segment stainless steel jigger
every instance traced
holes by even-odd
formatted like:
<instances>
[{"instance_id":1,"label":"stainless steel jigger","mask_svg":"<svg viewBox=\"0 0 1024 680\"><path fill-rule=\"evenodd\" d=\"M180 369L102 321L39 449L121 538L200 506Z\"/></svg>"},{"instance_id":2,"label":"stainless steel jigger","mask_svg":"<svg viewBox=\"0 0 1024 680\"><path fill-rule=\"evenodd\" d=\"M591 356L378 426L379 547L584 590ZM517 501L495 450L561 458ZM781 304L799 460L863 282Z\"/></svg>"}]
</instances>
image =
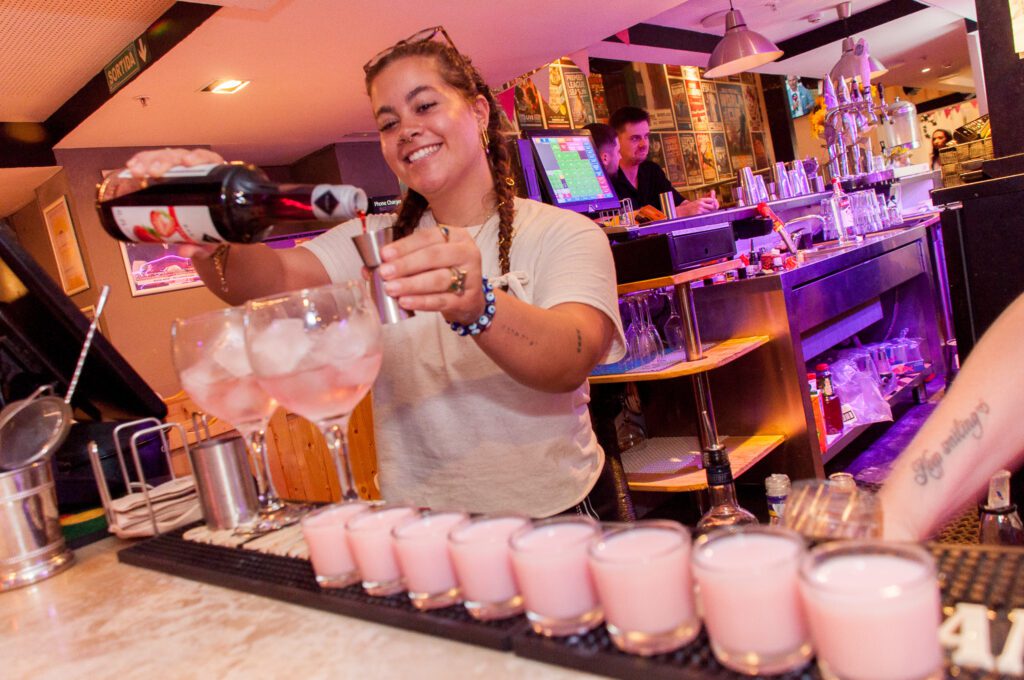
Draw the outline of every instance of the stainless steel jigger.
<instances>
[{"instance_id":1,"label":"stainless steel jigger","mask_svg":"<svg viewBox=\"0 0 1024 680\"><path fill-rule=\"evenodd\" d=\"M393 241L393 228L389 227L367 232L351 237L364 263L371 275L371 287L378 313L382 323L393 324L414 316L413 312L400 307L397 300L384 292L383 283L379 271L379 267L382 262L380 249Z\"/></svg>"}]
</instances>

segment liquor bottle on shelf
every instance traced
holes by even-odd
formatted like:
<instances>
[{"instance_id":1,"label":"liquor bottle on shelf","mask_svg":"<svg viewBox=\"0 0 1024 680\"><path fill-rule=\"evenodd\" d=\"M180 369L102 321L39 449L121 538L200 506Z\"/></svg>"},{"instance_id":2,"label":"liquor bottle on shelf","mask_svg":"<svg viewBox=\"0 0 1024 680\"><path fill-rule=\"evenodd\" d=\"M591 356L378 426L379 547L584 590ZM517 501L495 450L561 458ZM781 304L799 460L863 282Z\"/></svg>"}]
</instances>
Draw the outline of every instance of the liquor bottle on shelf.
<instances>
[{"instance_id":1,"label":"liquor bottle on shelf","mask_svg":"<svg viewBox=\"0 0 1024 680\"><path fill-rule=\"evenodd\" d=\"M254 243L265 237L273 225L285 222L305 221L340 222L365 214L369 202L363 189L345 185L280 184L270 181L258 167L236 163L225 163L173 168L160 178L135 178L126 170L108 175L97 189L97 207L103 227L112 237L124 241L163 243Z\"/></svg>"},{"instance_id":2,"label":"liquor bottle on shelf","mask_svg":"<svg viewBox=\"0 0 1024 680\"><path fill-rule=\"evenodd\" d=\"M823 407L826 434L830 435L841 434L843 430L843 420L841 400L834 390L831 374L828 363L820 363L816 367L818 386Z\"/></svg>"},{"instance_id":3,"label":"liquor bottle on shelf","mask_svg":"<svg viewBox=\"0 0 1024 680\"><path fill-rule=\"evenodd\" d=\"M825 426L823 405L820 393L817 386L817 373L808 373L807 377L809 385L812 410L814 418L815 428L820 450L824 454L827 449L827 443Z\"/></svg>"},{"instance_id":4,"label":"liquor bottle on shelf","mask_svg":"<svg viewBox=\"0 0 1024 680\"><path fill-rule=\"evenodd\" d=\"M715 465L706 468L708 486L709 510L701 517L696 526L696 534L704 534L720 527L742 525L758 524L757 518L751 513L740 506L736 498L735 487L730 465L726 462L725 464Z\"/></svg>"},{"instance_id":5,"label":"liquor bottle on shelf","mask_svg":"<svg viewBox=\"0 0 1024 680\"><path fill-rule=\"evenodd\" d=\"M1011 503L1010 494L1010 471L1002 470L994 475L990 480L987 503L980 508L979 543L991 545L1024 545L1024 527L1015 504Z\"/></svg>"},{"instance_id":6,"label":"liquor bottle on shelf","mask_svg":"<svg viewBox=\"0 0 1024 680\"><path fill-rule=\"evenodd\" d=\"M779 473L775 473L768 476L765 480L767 502L770 525L777 525L781 524L786 502L791 486L788 475Z\"/></svg>"}]
</instances>

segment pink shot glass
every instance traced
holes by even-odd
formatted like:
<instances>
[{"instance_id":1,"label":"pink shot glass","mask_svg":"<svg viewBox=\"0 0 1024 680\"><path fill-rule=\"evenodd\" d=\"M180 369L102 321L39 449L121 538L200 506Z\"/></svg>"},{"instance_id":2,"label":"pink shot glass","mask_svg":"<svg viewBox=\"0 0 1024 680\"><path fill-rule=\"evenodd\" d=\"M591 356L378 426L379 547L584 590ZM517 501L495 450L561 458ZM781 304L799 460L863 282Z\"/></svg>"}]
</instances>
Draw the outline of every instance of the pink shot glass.
<instances>
[{"instance_id":1,"label":"pink shot glass","mask_svg":"<svg viewBox=\"0 0 1024 680\"><path fill-rule=\"evenodd\" d=\"M423 511L392 528L395 551L409 597L415 607L422 610L435 609L450 606L461 601L459 586L449 553L447 536L452 528L466 520L469 515L460 511Z\"/></svg>"},{"instance_id":2,"label":"pink shot glass","mask_svg":"<svg viewBox=\"0 0 1024 680\"><path fill-rule=\"evenodd\" d=\"M508 618L523 613L523 603L513 570L510 553L509 539L512 534L530 523L527 517L520 515L482 515L463 522L451 530L448 537L449 549L467 612L476 619L485 621Z\"/></svg>"},{"instance_id":3,"label":"pink shot glass","mask_svg":"<svg viewBox=\"0 0 1024 680\"><path fill-rule=\"evenodd\" d=\"M404 587L401 571L395 554L394 543L391 531L398 524L416 515L417 509L407 506L380 505L354 515L345 525L354 560L361 575L363 588L371 596L386 596L402 592Z\"/></svg>"},{"instance_id":4,"label":"pink shot glass","mask_svg":"<svg viewBox=\"0 0 1024 680\"><path fill-rule=\"evenodd\" d=\"M301 521L301 527L318 584L323 588L342 588L360 582L360 577L351 553L344 524L353 516L366 510L372 504L362 501L352 501L329 505L306 514Z\"/></svg>"},{"instance_id":5,"label":"pink shot glass","mask_svg":"<svg viewBox=\"0 0 1024 680\"><path fill-rule=\"evenodd\" d=\"M603 622L603 612L598 600L590 572L587 552L589 544L600 532L599 524L587 516L560 516L536 522L519 530L510 537L513 567L523 598L527 617L536 633L546 636L562 636L583 634Z\"/></svg>"}]
</instances>

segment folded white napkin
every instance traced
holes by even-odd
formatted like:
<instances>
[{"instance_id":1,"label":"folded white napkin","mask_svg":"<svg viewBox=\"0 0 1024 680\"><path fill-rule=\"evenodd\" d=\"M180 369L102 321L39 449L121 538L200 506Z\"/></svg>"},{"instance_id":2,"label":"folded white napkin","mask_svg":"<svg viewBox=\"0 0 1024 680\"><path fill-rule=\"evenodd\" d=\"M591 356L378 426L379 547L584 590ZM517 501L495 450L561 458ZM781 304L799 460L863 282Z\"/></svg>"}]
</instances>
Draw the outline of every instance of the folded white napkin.
<instances>
[{"instance_id":1,"label":"folded white napkin","mask_svg":"<svg viewBox=\"0 0 1024 680\"><path fill-rule=\"evenodd\" d=\"M146 537L154 535L153 518L155 518L158 532L163 533L183 525L202 519L202 513L195 487L194 479L190 476L173 479L147 491L152 509L152 516L143 492L132 493L111 502L112 520L108 530L122 538Z\"/></svg>"}]
</instances>

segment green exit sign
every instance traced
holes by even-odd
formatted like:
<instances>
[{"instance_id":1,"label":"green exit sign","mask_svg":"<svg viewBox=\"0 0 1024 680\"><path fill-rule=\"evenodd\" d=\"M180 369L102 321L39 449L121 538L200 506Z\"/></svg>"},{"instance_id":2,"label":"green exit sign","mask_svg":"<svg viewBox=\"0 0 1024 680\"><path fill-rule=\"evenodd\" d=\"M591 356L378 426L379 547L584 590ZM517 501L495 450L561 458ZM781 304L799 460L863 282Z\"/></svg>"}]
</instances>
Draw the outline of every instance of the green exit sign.
<instances>
[{"instance_id":1,"label":"green exit sign","mask_svg":"<svg viewBox=\"0 0 1024 680\"><path fill-rule=\"evenodd\" d=\"M110 94L114 93L140 73L149 58L149 49L144 37L140 37L127 46L110 62L104 67L104 73Z\"/></svg>"}]
</instances>

